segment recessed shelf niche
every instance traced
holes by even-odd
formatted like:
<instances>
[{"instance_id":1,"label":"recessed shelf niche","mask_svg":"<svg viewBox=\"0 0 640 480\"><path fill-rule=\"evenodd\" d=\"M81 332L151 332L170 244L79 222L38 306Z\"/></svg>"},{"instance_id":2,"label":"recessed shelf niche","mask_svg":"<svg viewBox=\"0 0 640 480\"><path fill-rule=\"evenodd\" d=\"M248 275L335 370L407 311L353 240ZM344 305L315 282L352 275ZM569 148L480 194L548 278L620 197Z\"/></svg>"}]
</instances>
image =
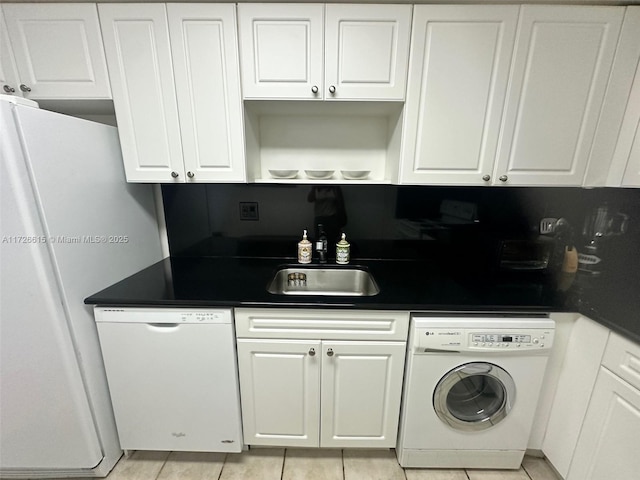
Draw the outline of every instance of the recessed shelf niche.
<instances>
[{"instance_id":1,"label":"recessed shelf niche","mask_svg":"<svg viewBox=\"0 0 640 480\"><path fill-rule=\"evenodd\" d=\"M398 102L328 102L296 101L245 101L245 127L248 181L258 183L397 183L400 151L403 104ZM306 177L305 170L334 170L333 176L325 181ZM371 171L366 179L350 180L343 178L340 170ZM273 178L268 170L298 170L297 178L289 179Z\"/></svg>"}]
</instances>

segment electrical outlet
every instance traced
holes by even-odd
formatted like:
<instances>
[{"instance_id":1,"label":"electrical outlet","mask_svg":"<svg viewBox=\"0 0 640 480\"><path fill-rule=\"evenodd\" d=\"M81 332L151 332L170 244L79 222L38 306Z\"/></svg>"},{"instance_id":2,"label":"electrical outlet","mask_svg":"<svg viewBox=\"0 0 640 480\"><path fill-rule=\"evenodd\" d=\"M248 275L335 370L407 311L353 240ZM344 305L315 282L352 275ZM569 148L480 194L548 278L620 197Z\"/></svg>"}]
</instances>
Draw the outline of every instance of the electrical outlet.
<instances>
[{"instance_id":1,"label":"electrical outlet","mask_svg":"<svg viewBox=\"0 0 640 480\"><path fill-rule=\"evenodd\" d=\"M248 220L255 221L259 220L258 202L239 202L239 216L240 220Z\"/></svg>"},{"instance_id":2,"label":"electrical outlet","mask_svg":"<svg viewBox=\"0 0 640 480\"><path fill-rule=\"evenodd\" d=\"M550 218L543 218L540 222L540 233L543 234L550 234L554 232L556 223L557 223L558 219L549 217Z\"/></svg>"}]
</instances>

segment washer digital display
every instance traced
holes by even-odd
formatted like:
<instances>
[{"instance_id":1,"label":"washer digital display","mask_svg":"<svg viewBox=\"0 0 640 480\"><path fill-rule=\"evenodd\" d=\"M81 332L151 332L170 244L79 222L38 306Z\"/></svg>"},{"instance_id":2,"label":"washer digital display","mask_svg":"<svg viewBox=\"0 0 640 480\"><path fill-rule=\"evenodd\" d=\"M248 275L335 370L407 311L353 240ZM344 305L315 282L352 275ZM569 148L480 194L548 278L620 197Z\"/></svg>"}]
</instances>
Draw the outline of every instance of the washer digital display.
<instances>
[{"instance_id":1,"label":"washer digital display","mask_svg":"<svg viewBox=\"0 0 640 480\"><path fill-rule=\"evenodd\" d=\"M506 343L531 343L531 336L529 335L496 334L472 334L472 342L483 342Z\"/></svg>"}]
</instances>

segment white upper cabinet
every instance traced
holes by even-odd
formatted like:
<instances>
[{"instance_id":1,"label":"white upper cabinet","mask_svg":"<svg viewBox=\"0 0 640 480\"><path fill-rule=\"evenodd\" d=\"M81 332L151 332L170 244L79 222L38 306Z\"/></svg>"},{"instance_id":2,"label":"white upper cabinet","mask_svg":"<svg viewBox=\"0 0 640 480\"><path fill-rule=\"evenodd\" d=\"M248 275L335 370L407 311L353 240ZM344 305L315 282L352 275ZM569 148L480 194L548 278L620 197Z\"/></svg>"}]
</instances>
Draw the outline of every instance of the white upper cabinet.
<instances>
[{"instance_id":1,"label":"white upper cabinet","mask_svg":"<svg viewBox=\"0 0 640 480\"><path fill-rule=\"evenodd\" d=\"M624 57L624 67L631 67L630 72L624 71L623 79L631 79L631 86L627 92L622 88L618 89L628 94L624 98L624 112L617 133L615 146L606 184L610 186L640 187L640 6L627 8L619 50L624 47L631 50L629 55ZM608 97L614 94L608 92ZM590 170L594 169L591 164ZM618 62L618 55L615 61Z\"/></svg>"},{"instance_id":2,"label":"white upper cabinet","mask_svg":"<svg viewBox=\"0 0 640 480\"><path fill-rule=\"evenodd\" d=\"M167 10L179 114L185 169L188 181L242 182L246 180L242 109L236 23L235 4L167 4Z\"/></svg>"},{"instance_id":3,"label":"white upper cabinet","mask_svg":"<svg viewBox=\"0 0 640 480\"><path fill-rule=\"evenodd\" d=\"M19 82L16 64L11 48L3 12L2 8L0 8L0 94L4 94L22 96L22 92L19 87Z\"/></svg>"},{"instance_id":4,"label":"white upper cabinet","mask_svg":"<svg viewBox=\"0 0 640 480\"><path fill-rule=\"evenodd\" d=\"M245 181L244 146L236 32L235 5L224 4L100 4L99 9L127 178L131 182L228 182Z\"/></svg>"},{"instance_id":5,"label":"white upper cabinet","mask_svg":"<svg viewBox=\"0 0 640 480\"><path fill-rule=\"evenodd\" d=\"M128 182L160 182L185 181L181 142L167 20L164 4L99 4L99 11L112 88L115 109L126 175Z\"/></svg>"},{"instance_id":6,"label":"white upper cabinet","mask_svg":"<svg viewBox=\"0 0 640 480\"><path fill-rule=\"evenodd\" d=\"M635 132L629 153L627 165L623 179L622 185L626 187L640 187L640 119L639 117L635 127ZM636 102L640 102L640 96L637 96ZM640 91L640 88L636 89Z\"/></svg>"},{"instance_id":7,"label":"white upper cabinet","mask_svg":"<svg viewBox=\"0 0 640 480\"><path fill-rule=\"evenodd\" d=\"M616 150L614 154L614 161L618 156L626 166L622 182L622 186L629 187L640 187L640 62L636 72L633 88L629 100L618 142Z\"/></svg>"},{"instance_id":8,"label":"white upper cabinet","mask_svg":"<svg viewBox=\"0 0 640 480\"><path fill-rule=\"evenodd\" d=\"M496 152L518 15L519 6L458 6L416 5L414 9L411 55L405 112L400 178L402 183L457 184L490 184Z\"/></svg>"},{"instance_id":9,"label":"white upper cabinet","mask_svg":"<svg viewBox=\"0 0 640 480\"><path fill-rule=\"evenodd\" d=\"M503 126L494 175L501 183L511 185L582 185L623 18L624 8L593 6L528 6L522 6L503 122Z\"/></svg>"},{"instance_id":10,"label":"white upper cabinet","mask_svg":"<svg viewBox=\"0 0 640 480\"><path fill-rule=\"evenodd\" d=\"M1 62L3 80L14 82L9 87L20 91L26 97L34 99L111 99L111 94L97 13L96 4L74 4L2 4L7 31L2 33ZM10 47L14 53L16 73L12 72ZM5 41L8 33L9 42Z\"/></svg>"},{"instance_id":11,"label":"white upper cabinet","mask_svg":"<svg viewBox=\"0 0 640 480\"><path fill-rule=\"evenodd\" d=\"M325 68L324 95L325 99L357 99L404 100L406 87L412 10L410 5L347 5L327 4L325 14Z\"/></svg>"},{"instance_id":12,"label":"white upper cabinet","mask_svg":"<svg viewBox=\"0 0 640 480\"><path fill-rule=\"evenodd\" d=\"M408 5L326 5L318 4L238 4L244 99L281 98L285 99L404 100L412 7Z\"/></svg>"},{"instance_id":13,"label":"white upper cabinet","mask_svg":"<svg viewBox=\"0 0 640 480\"><path fill-rule=\"evenodd\" d=\"M290 98L305 99L322 98L323 84L323 58L324 6L320 4L238 4L238 10L242 82L244 98Z\"/></svg>"}]
</instances>

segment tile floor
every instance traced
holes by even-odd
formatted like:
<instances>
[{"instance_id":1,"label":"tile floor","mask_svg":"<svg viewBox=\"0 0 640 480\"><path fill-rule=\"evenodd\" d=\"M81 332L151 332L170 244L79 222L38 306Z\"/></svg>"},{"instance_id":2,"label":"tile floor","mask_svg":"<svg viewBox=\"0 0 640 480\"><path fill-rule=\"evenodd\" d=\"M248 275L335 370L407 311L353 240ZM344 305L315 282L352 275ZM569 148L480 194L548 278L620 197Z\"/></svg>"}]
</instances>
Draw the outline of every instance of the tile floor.
<instances>
[{"instance_id":1,"label":"tile floor","mask_svg":"<svg viewBox=\"0 0 640 480\"><path fill-rule=\"evenodd\" d=\"M123 457L107 478L111 480L339 480L560 480L544 459L526 456L521 468L517 470L465 470L403 469L397 464L394 450L345 450L264 448L251 450L238 454L170 452L134 452L128 457Z\"/></svg>"}]
</instances>

